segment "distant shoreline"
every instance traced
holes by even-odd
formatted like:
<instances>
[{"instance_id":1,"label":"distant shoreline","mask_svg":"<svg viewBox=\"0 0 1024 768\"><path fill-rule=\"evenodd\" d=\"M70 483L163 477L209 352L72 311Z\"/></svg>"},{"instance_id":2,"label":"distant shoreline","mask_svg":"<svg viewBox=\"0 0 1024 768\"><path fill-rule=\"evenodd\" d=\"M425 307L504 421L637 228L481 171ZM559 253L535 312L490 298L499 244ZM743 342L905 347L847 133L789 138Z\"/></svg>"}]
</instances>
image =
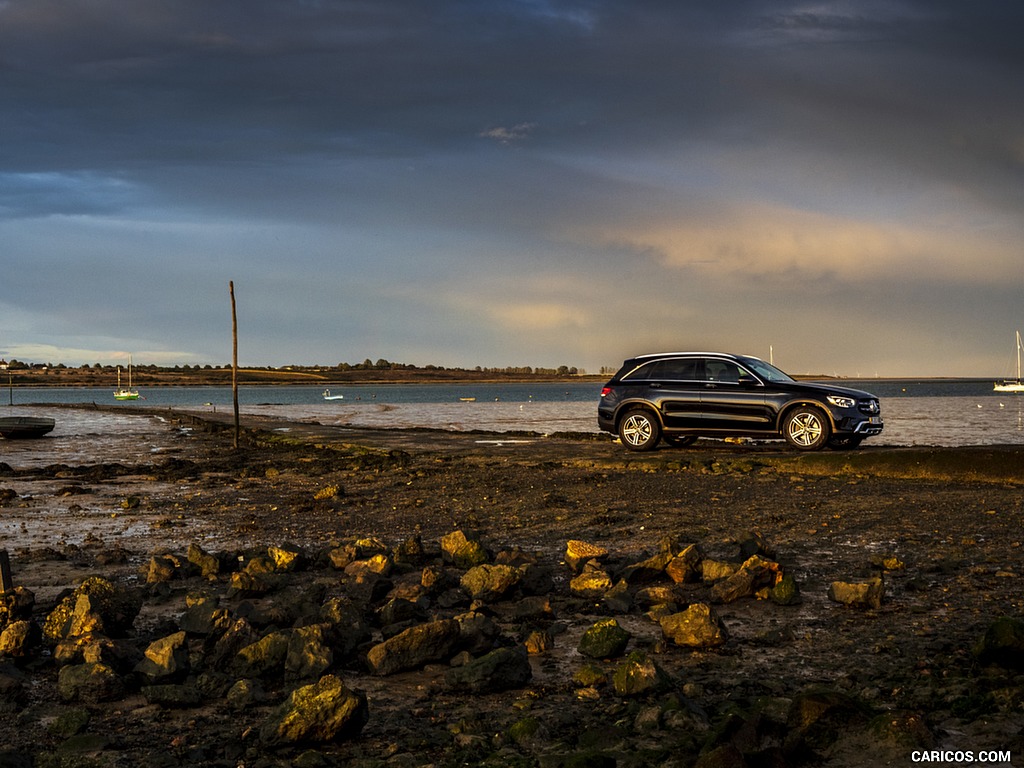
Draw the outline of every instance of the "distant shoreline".
<instances>
[{"instance_id":1,"label":"distant shoreline","mask_svg":"<svg viewBox=\"0 0 1024 768\"><path fill-rule=\"evenodd\" d=\"M350 386L389 386L536 383L604 383L612 374L581 374L565 376L554 376L542 374L498 375L490 374L474 375L470 372L448 375L351 376L346 374L281 372L248 369L239 371L238 384L246 386L273 387L308 385L328 388ZM32 388L67 389L105 388L117 386L116 378L97 374L76 375L72 373L52 371L44 374L33 372L16 372L6 382L0 373L0 388L27 389ZM136 373L132 382L134 388L203 387L231 386L230 370L223 375L204 375L191 372L187 375ZM802 381L863 382L995 382L999 377L922 376L918 377L887 376L883 377L843 377L830 375L792 374L793 378Z\"/></svg>"}]
</instances>

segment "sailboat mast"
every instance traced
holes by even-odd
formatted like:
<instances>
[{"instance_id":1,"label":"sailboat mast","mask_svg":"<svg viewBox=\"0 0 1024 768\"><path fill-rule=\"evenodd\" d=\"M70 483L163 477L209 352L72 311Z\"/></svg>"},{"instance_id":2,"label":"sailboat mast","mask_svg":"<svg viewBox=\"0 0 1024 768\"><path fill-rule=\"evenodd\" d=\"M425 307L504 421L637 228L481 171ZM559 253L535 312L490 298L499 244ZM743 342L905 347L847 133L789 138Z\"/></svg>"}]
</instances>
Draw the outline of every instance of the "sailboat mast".
<instances>
[{"instance_id":1,"label":"sailboat mast","mask_svg":"<svg viewBox=\"0 0 1024 768\"><path fill-rule=\"evenodd\" d=\"M1017 381L1020 382L1021 376L1021 337L1019 329L1016 333L1017 349Z\"/></svg>"}]
</instances>

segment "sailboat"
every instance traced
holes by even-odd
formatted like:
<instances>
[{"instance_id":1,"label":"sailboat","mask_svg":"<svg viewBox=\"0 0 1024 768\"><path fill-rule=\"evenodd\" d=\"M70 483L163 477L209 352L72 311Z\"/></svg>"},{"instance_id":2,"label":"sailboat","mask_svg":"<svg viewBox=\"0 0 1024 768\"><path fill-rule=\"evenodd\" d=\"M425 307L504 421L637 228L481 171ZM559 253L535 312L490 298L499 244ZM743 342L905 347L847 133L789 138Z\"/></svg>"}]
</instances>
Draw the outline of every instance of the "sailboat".
<instances>
[{"instance_id":1,"label":"sailboat","mask_svg":"<svg viewBox=\"0 0 1024 768\"><path fill-rule=\"evenodd\" d=\"M1017 366L1015 379L1008 379L994 384L994 391L1001 392L1024 393L1024 383L1021 378L1021 354L1022 344L1020 331L1016 331L1016 353L1017 357L1016 362Z\"/></svg>"},{"instance_id":2,"label":"sailboat","mask_svg":"<svg viewBox=\"0 0 1024 768\"><path fill-rule=\"evenodd\" d=\"M140 396L138 391L132 388L132 358L129 354L128 373L128 385L125 389L121 386L120 365L117 370L118 376L117 388L114 392L113 395L116 400L126 401L129 400L138 400Z\"/></svg>"}]
</instances>

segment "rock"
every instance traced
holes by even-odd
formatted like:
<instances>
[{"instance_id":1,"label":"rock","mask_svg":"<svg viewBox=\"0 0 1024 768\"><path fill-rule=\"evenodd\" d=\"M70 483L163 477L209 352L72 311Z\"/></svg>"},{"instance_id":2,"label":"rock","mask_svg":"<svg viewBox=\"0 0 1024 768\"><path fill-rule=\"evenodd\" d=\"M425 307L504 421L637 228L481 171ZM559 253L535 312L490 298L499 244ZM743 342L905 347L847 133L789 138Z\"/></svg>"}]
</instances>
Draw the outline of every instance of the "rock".
<instances>
[{"instance_id":1,"label":"rock","mask_svg":"<svg viewBox=\"0 0 1024 768\"><path fill-rule=\"evenodd\" d=\"M28 702L28 681L25 675L11 664L0 664L0 713L9 714L19 714ZM1 761L0 766L5 764Z\"/></svg>"},{"instance_id":2,"label":"rock","mask_svg":"<svg viewBox=\"0 0 1024 768\"><path fill-rule=\"evenodd\" d=\"M727 632L712 607L701 602L688 607L685 611L664 617L660 623L664 637L677 645L696 648L709 648L723 645L727 640Z\"/></svg>"},{"instance_id":3,"label":"rock","mask_svg":"<svg viewBox=\"0 0 1024 768\"><path fill-rule=\"evenodd\" d=\"M677 546L671 538L665 537L659 543L659 551L654 555L642 561L628 566L624 569L623 576L629 583L649 583L663 577L667 566L675 557Z\"/></svg>"},{"instance_id":4,"label":"rock","mask_svg":"<svg viewBox=\"0 0 1024 768\"><path fill-rule=\"evenodd\" d=\"M326 743L358 736L369 719L366 695L348 690L339 677L328 675L321 678L314 684L296 689L288 698L268 716L260 729L260 739L268 748L301 743Z\"/></svg>"},{"instance_id":5,"label":"rock","mask_svg":"<svg viewBox=\"0 0 1024 768\"><path fill-rule=\"evenodd\" d=\"M288 653L290 638L288 632L276 631L270 633L256 642L246 646L238 651L230 666L233 673L238 677L261 677L282 671Z\"/></svg>"},{"instance_id":6,"label":"rock","mask_svg":"<svg viewBox=\"0 0 1024 768\"><path fill-rule=\"evenodd\" d=\"M533 677L527 653L524 648L520 646L513 648L499 648L473 660L464 666L449 670L445 676L445 682L453 690L474 693L487 693L519 688L525 685Z\"/></svg>"},{"instance_id":7,"label":"rock","mask_svg":"<svg viewBox=\"0 0 1024 768\"><path fill-rule=\"evenodd\" d=\"M604 606L608 611L615 613L625 614L629 613L634 604L634 599L629 589L629 585L624 579L620 579L601 598Z\"/></svg>"},{"instance_id":8,"label":"rock","mask_svg":"<svg viewBox=\"0 0 1024 768\"><path fill-rule=\"evenodd\" d=\"M670 684L670 677L657 665L649 654L635 650L627 656L615 669L612 676L612 682L615 692L621 696L639 696L663 690Z\"/></svg>"},{"instance_id":9,"label":"rock","mask_svg":"<svg viewBox=\"0 0 1024 768\"><path fill-rule=\"evenodd\" d=\"M798 586L792 575L786 574L770 589L769 596L771 601L779 605L789 606L798 604L801 600Z\"/></svg>"},{"instance_id":10,"label":"rock","mask_svg":"<svg viewBox=\"0 0 1024 768\"><path fill-rule=\"evenodd\" d=\"M741 559L746 560L754 556L763 556L770 559L774 557L774 554L767 542L759 532L746 532L737 537L736 542L739 547L739 551Z\"/></svg>"},{"instance_id":11,"label":"rock","mask_svg":"<svg viewBox=\"0 0 1024 768\"><path fill-rule=\"evenodd\" d=\"M828 599L841 604L861 608L877 609L881 606L884 590L884 583L882 577L876 577L869 580L858 582L832 582L828 591Z\"/></svg>"},{"instance_id":12,"label":"rock","mask_svg":"<svg viewBox=\"0 0 1024 768\"><path fill-rule=\"evenodd\" d=\"M353 561L344 567L344 573L350 577L357 577L366 574L372 574L383 577L386 577L390 575L394 566L394 563L390 556L385 553L379 553L366 558Z\"/></svg>"},{"instance_id":13,"label":"rock","mask_svg":"<svg viewBox=\"0 0 1024 768\"><path fill-rule=\"evenodd\" d=\"M773 586L776 580L776 575L782 571L778 563L765 559L759 555L753 555L746 560L736 572L724 579L716 582L712 588L712 598L717 602L727 603L732 602L742 597L753 596L760 588Z\"/></svg>"},{"instance_id":14,"label":"rock","mask_svg":"<svg viewBox=\"0 0 1024 768\"><path fill-rule=\"evenodd\" d=\"M332 597L323 603L318 614L320 620L328 624L329 630L330 644L335 654L336 661L340 661L350 655L363 643L371 637L370 629L361 612L349 599L341 597Z\"/></svg>"},{"instance_id":15,"label":"rock","mask_svg":"<svg viewBox=\"0 0 1024 768\"><path fill-rule=\"evenodd\" d=\"M546 629L537 629L530 632L523 642L528 654L533 655L540 655L546 653L554 648L554 638L551 632Z\"/></svg>"},{"instance_id":16,"label":"rock","mask_svg":"<svg viewBox=\"0 0 1024 768\"><path fill-rule=\"evenodd\" d=\"M242 679L235 682L227 692L225 698L229 707L236 711L243 711L260 704L266 699L266 693L259 681L248 679Z\"/></svg>"},{"instance_id":17,"label":"rock","mask_svg":"<svg viewBox=\"0 0 1024 768\"><path fill-rule=\"evenodd\" d=\"M730 577L740 569L742 564L738 563L707 559L703 559L700 564L701 568L701 580L706 583L712 583Z\"/></svg>"},{"instance_id":18,"label":"rock","mask_svg":"<svg viewBox=\"0 0 1024 768\"><path fill-rule=\"evenodd\" d=\"M0 657L6 657L16 659L25 659L41 640L41 631L34 621L19 620L8 623L0 633Z\"/></svg>"},{"instance_id":19,"label":"rock","mask_svg":"<svg viewBox=\"0 0 1024 768\"><path fill-rule=\"evenodd\" d=\"M665 565L665 573L676 583L686 583L700 581L702 577L701 566L703 554L697 545L688 545Z\"/></svg>"},{"instance_id":20,"label":"rock","mask_svg":"<svg viewBox=\"0 0 1024 768\"><path fill-rule=\"evenodd\" d=\"M277 583L267 578L265 574L255 573L246 570L233 572L230 577L228 591L228 596L235 597L257 597L272 591Z\"/></svg>"},{"instance_id":21,"label":"rock","mask_svg":"<svg viewBox=\"0 0 1024 768\"><path fill-rule=\"evenodd\" d=\"M53 654L54 659L59 665L100 662L109 666L119 674L127 674L133 671L137 664L144 658L142 652L134 644L123 638L113 639L98 634L71 637L59 643L54 647Z\"/></svg>"},{"instance_id":22,"label":"rock","mask_svg":"<svg viewBox=\"0 0 1024 768\"><path fill-rule=\"evenodd\" d=\"M89 703L96 703L115 700L121 698L125 691L123 682L110 666L100 663L85 663L77 665L69 665L61 668L58 676L57 691L62 699L69 702L78 701Z\"/></svg>"},{"instance_id":23,"label":"rock","mask_svg":"<svg viewBox=\"0 0 1024 768\"><path fill-rule=\"evenodd\" d=\"M128 634L141 607L141 599L136 591L119 587L100 577L89 577L69 595L63 598L47 617L43 626L43 637L45 642L55 644L66 637L99 632L111 637L122 637Z\"/></svg>"},{"instance_id":24,"label":"rock","mask_svg":"<svg viewBox=\"0 0 1024 768\"><path fill-rule=\"evenodd\" d=\"M575 686L590 688L596 688L605 684L608 682L607 675L604 669L600 666L589 662L577 670L574 674L572 680Z\"/></svg>"},{"instance_id":25,"label":"rock","mask_svg":"<svg viewBox=\"0 0 1024 768\"><path fill-rule=\"evenodd\" d=\"M188 561L199 570L202 577L209 579L216 579L220 572L221 568L221 563L219 558L207 552L197 544L192 543L189 547L187 554Z\"/></svg>"},{"instance_id":26,"label":"rock","mask_svg":"<svg viewBox=\"0 0 1024 768\"><path fill-rule=\"evenodd\" d=\"M905 569L905 563L898 556L892 555L872 555L871 562L874 567L887 571L899 571Z\"/></svg>"},{"instance_id":27,"label":"rock","mask_svg":"<svg viewBox=\"0 0 1024 768\"><path fill-rule=\"evenodd\" d=\"M387 554L388 550L388 546L379 538L375 536L370 536L357 539L354 543L358 558L363 559L369 558L376 555Z\"/></svg>"},{"instance_id":28,"label":"rock","mask_svg":"<svg viewBox=\"0 0 1024 768\"><path fill-rule=\"evenodd\" d=\"M414 537L407 539L395 547L393 554L393 558L396 563L407 565L421 566L427 561L428 556L420 536L416 535Z\"/></svg>"},{"instance_id":29,"label":"rock","mask_svg":"<svg viewBox=\"0 0 1024 768\"><path fill-rule=\"evenodd\" d=\"M343 570L348 565L358 559L358 551L354 544L346 544L331 549L328 553L328 557L333 567L339 570Z\"/></svg>"},{"instance_id":30,"label":"rock","mask_svg":"<svg viewBox=\"0 0 1024 768\"><path fill-rule=\"evenodd\" d=\"M273 561L275 571L281 573L288 573L297 571L304 567L308 559L304 551L300 548L288 545L281 546L272 546L268 547L267 552L268 557Z\"/></svg>"},{"instance_id":31,"label":"rock","mask_svg":"<svg viewBox=\"0 0 1024 768\"><path fill-rule=\"evenodd\" d=\"M482 564L471 568L465 573L460 581L460 586L472 600L487 602L498 600L507 595L519 582L523 576L523 570L517 567L506 565L494 565Z\"/></svg>"},{"instance_id":32,"label":"rock","mask_svg":"<svg viewBox=\"0 0 1024 768\"><path fill-rule=\"evenodd\" d=\"M525 595L535 597L547 597L555 588L553 569L549 566L532 563L528 563L518 566L523 573L518 585L519 590Z\"/></svg>"},{"instance_id":33,"label":"rock","mask_svg":"<svg viewBox=\"0 0 1024 768\"><path fill-rule=\"evenodd\" d=\"M990 624L973 649L973 654L981 664L997 664L1010 669L1024 669L1024 620L1004 616L998 618Z\"/></svg>"},{"instance_id":34,"label":"rock","mask_svg":"<svg viewBox=\"0 0 1024 768\"><path fill-rule=\"evenodd\" d=\"M233 662L239 651L259 640L259 635L246 618L239 618L218 638L212 638L207 643L205 658L207 666L216 669Z\"/></svg>"},{"instance_id":35,"label":"rock","mask_svg":"<svg viewBox=\"0 0 1024 768\"><path fill-rule=\"evenodd\" d=\"M635 595L635 602L643 608L647 608L657 605L675 605L680 602L685 602L682 598L681 594L674 585L654 585L638 590Z\"/></svg>"},{"instance_id":36,"label":"rock","mask_svg":"<svg viewBox=\"0 0 1024 768\"><path fill-rule=\"evenodd\" d=\"M548 620L554 618L554 611L549 593L544 595L530 595L518 600L494 605L490 609L505 621L525 621Z\"/></svg>"},{"instance_id":37,"label":"rock","mask_svg":"<svg viewBox=\"0 0 1024 768\"><path fill-rule=\"evenodd\" d=\"M378 612L379 624L384 627L408 622L421 623L429 618L427 613L423 606L411 600L398 598L392 598Z\"/></svg>"},{"instance_id":38,"label":"rock","mask_svg":"<svg viewBox=\"0 0 1024 768\"><path fill-rule=\"evenodd\" d=\"M601 560L609 554L608 549L579 540L568 540L566 547L565 560L574 573L579 574L588 561L595 560Z\"/></svg>"},{"instance_id":39,"label":"rock","mask_svg":"<svg viewBox=\"0 0 1024 768\"><path fill-rule=\"evenodd\" d=\"M174 555L168 554L161 554L151 558L147 571L146 584L153 584L170 581L179 577L180 571L182 567L182 561Z\"/></svg>"},{"instance_id":40,"label":"rock","mask_svg":"<svg viewBox=\"0 0 1024 768\"><path fill-rule=\"evenodd\" d=\"M367 569L360 569L354 575L346 571L347 578L344 585L348 595L357 601L368 604L376 603L385 598L390 593L394 586L393 582L388 578L374 571Z\"/></svg>"},{"instance_id":41,"label":"rock","mask_svg":"<svg viewBox=\"0 0 1024 768\"><path fill-rule=\"evenodd\" d=\"M579 653L590 658L599 659L605 659L617 657L622 655L632 637L631 633L621 627L615 619L611 618L596 622L582 634L578 647Z\"/></svg>"},{"instance_id":42,"label":"rock","mask_svg":"<svg viewBox=\"0 0 1024 768\"><path fill-rule=\"evenodd\" d=\"M450 619L445 619L413 627L371 648L367 655L367 662L371 672L384 676L411 669L417 669L428 663L445 660L452 655L460 639L460 622Z\"/></svg>"},{"instance_id":43,"label":"rock","mask_svg":"<svg viewBox=\"0 0 1024 768\"><path fill-rule=\"evenodd\" d=\"M30 619L35 605L35 596L33 592L22 586L18 586L9 591L0 591L0 631L10 623Z\"/></svg>"},{"instance_id":44,"label":"rock","mask_svg":"<svg viewBox=\"0 0 1024 768\"><path fill-rule=\"evenodd\" d=\"M608 573L592 562L588 562L582 573L573 578L570 583L570 590L574 596L590 599L601 599L613 586L612 579Z\"/></svg>"},{"instance_id":45,"label":"rock","mask_svg":"<svg viewBox=\"0 0 1024 768\"><path fill-rule=\"evenodd\" d=\"M451 563L460 568L467 569L490 561L490 555L485 546L474 537L468 536L463 531L459 530L446 535L441 540L442 553L446 561Z\"/></svg>"},{"instance_id":46,"label":"rock","mask_svg":"<svg viewBox=\"0 0 1024 768\"><path fill-rule=\"evenodd\" d=\"M188 647L186 643L186 634L183 630L152 642L145 651L143 660L136 666L136 671L153 681L166 681L183 678L190 670Z\"/></svg>"},{"instance_id":47,"label":"rock","mask_svg":"<svg viewBox=\"0 0 1024 768\"><path fill-rule=\"evenodd\" d=\"M231 624L232 620L229 612L219 607L219 601L214 597L206 595L191 595L186 596L186 610L178 620L178 627L192 636L204 637L210 635L224 632Z\"/></svg>"},{"instance_id":48,"label":"rock","mask_svg":"<svg viewBox=\"0 0 1024 768\"><path fill-rule=\"evenodd\" d=\"M291 630L284 665L286 676L294 679L311 678L319 678L334 662L333 652L326 640L326 625L311 625Z\"/></svg>"},{"instance_id":49,"label":"rock","mask_svg":"<svg viewBox=\"0 0 1024 768\"><path fill-rule=\"evenodd\" d=\"M490 651L494 647L495 641L500 634L500 629L491 617L479 612L471 611L454 617L459 624L460 634L457 649L477 655Z\"/></svg>"}]
</instances>

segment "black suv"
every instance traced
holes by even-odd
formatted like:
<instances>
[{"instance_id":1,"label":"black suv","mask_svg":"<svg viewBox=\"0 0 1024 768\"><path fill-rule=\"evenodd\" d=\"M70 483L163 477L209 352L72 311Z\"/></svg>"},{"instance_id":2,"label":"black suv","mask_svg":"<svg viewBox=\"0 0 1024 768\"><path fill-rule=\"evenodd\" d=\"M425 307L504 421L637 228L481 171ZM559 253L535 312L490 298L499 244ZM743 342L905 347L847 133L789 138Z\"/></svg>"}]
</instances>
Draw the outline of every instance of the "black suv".
<instances>
[{"instance_id":1,"label":"black suv","mask_svg":"<svg viewBox=\"0 0 1024 768\"><path fill-rule=\"evenodd\" d=\"M718 353L686 353L650 354L627 360L602 390L598 411L599 428L617 435L629 450L642 451L654 449L661 438L671 446L687 446L700 437L751 437L786 440L798 450L857 447L865 437L881 433L883 426L878 398L866 392L826 384L798 382L775 367L755 357Z\"/></svg>"}]
</instances>

